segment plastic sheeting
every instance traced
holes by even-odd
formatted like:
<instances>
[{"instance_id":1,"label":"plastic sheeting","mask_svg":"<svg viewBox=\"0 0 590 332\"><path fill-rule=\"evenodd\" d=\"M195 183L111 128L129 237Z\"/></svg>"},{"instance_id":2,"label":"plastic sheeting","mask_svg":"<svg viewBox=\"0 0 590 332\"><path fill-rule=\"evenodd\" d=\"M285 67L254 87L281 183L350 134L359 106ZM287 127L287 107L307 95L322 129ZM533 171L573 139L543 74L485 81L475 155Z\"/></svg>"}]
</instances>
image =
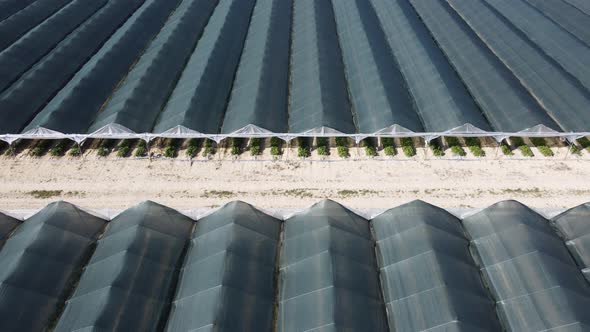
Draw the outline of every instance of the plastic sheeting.
<instances>
[{"instance_id":1,"label":"plastic sheeting","mask_svg":"<svg viewBox=\"0 0 590 332\"><path fill-rule=\"evenodd\" d=\"M553 21L574 35L590 47L590 29L586 28L590 25L590 16L574 6L564 1L527 0L525 0L529 3L541 11Z\"/></svg>"},{"instance_id":2,"label":"plastic sheeting","mask_svg":"<svg viewBox=\"0 0 590 332\"><path fill-rule=\"evenodd\" d=\"M26 7L27 1L14 2L6 0L0 5L14 8L16 14L0 23L0 45L7 47L0 55L0 140L11 143L19 139L71 139L79 143L88 138L136 138L148 141L156 137L207 138L219 141L227 137L278 137L282 138L346 136L358 142L365 137L422 137L427 141L440 136L494 137L497 141L510 136L537 137L560 137L571 140L590 135L588 113L590 88L590 46L585 43L590 16L581 13L586 5L578 0L543 1L539 0L443 0L353 0L349 1L207 0L39 0ZM552 130L539 132L539 125Z\"/></svg>"},{"instance_id":3,"label":"plastic sheeting","mask_svg":"<svg viewBox=\"0 0 590 332\"><path fill-rule=\"evenodd\" d=\"M167 331L268 331L272 331L275 297L275 279L279 234L281 225L280 221L269 216L242 202L232 202L212 214L203 218L198 221L184 265L167 327Z\"/></svg>"},{"instance_id":4,"label":"plastic sheeting","mask_svg":"<svg viewBox=\"0 0 590 332\"><path fill-rule=\"evenodd\" d=\"M0 22L11 16L18 12L37 0L5 0L0 3Z\"/></svg>"},{"instance_id":5,"label":"plastic sheeting","mask_svg":"<svg viewBox=\"0 0 590 332\"><path fill-rule=\"evenodd\" d=\"M376 250L385 302L386 302L391 330L400 331L423 331L432 329L448 331L500 331L500 326L491 300L480 278L479 272L469 252L469 241L466 237L458 219L444 210L420 201L416 201L391 209L372 219L371 223L377 244Z\"/></svg>"},{"instance_id":6,"label":"plastic sheeting","mask_svg":"<svg viewBox=\"0 0 590 332\"><path fill-rule=\"evenodd\" d=\"M516 1L510 0L486 0L487 3L494 8L509 21L520 30L531 40L563 67L567 71L579 80L588 89L590 89L590 47L579 40L572 34L550 20L540 11L523 0ZM579 29L584 29L581 25Z\"/></svg>"},{"instance_id":7,"label":"plastic sheeting","mask_svg":"<svg viewBox=\"0 0 590 332\"><path fill-rule=\"evenodd\" d=\"M76 283L78 274L87 258L91 254L96 238L105 225L105 221L82 211L69 203L58 202L51 204L27 220L14 232L0 252L0 324L0 330L8 332L29 331L44 331L47 326L52 324L70 288Z\"/></svg>"},{"instance_id":8,"label":"plastic sheeting","mask_svg":"<svg viewBox=\"0 0 590 332\"><path fill-rule=\"evenodd\" d=\"M280 284L278 326L278 331L309 331L313 330L332 331L387 331L387 323L384 304L381 296L376 262L374 254L374 244L371 234L368 221L356 215L342 206L332 201L327 200L316 204L308 210L285 221L284 226L284 237L280 259Z\"/></svg>"},{"instance_id":9,"label":"plastic sheeting","mask_svg":"<svg viewBox=\"0 0 590 332\"><path fill-rule=\"evenodd\" d=\"M584 279L562 241L553 230L547 220L535 212L515 201L504 201L496 204L474 215L465 218L463 223L471 238L475 257L481 266L483 274L497 302L498 310L506 329L513 331L540 331L553 330L584 331L590 329L590 319L587 309L590 305L590 286Z\"/></svg>"},{"instance_id":10,"label":"plastic sheeting","mask_svg":"<svg viewBox=\"0 0 590 332\"><path fill-rule=\"evenodd\" d=\"M29 124L24 131L40 127L67 133L79 133L86 132L94 118L117 85L126 75L132 65L141 54L163 25L180 0L146 0L143 4L113 35L93 57L78 72L68 83Z\"/></svg>"},{"instance_id":11,"label":"plastic sheeting","mask_svg":"<svg viewBox=\"0 0 590 332\"><path fill-rule=\"evenodd\" d=\"M225 116L221 133L230 134L251 124L273 132L287 132L287 110L289 86L288 85L290 38L293 4L291 0L258 0L253 12L248 33Z\"/></svg>"},{"instance_id":12,"label":"plastic sheeting","mask_svg":"<svg viewBox=\"0 0 590 332\"><path fill-rule=\"evenodd\" d=\"M184 0L170 17L160 32L154 39L146 51L137 62L109 99L105 107L99 113L88 132L93 133L105 126L114 123L119 124L137 133L150 132L160 112L164 106L195 46L218 1L214 0Z\"/></svg>"},{"instance_id":13,"label":"plastic sheeting","mask_svg":"<svg viewBox=\"0 0 590 332\"><path fill-rule=\"evenodd\" d=\"M331 1L299 0L294 1L292 35L292 45L290 69L289 132L303 132L321 127L327 127L343 133L351 134L356 132L350 105L335 20Z\"/></svg>"},{"instance_id":14,"label":"plastic sheeting","mask_svg":"<svg viewBox=\"0 0 590 332\"><path fill-rule=\"evenodd\" d=\"M411 3L420 16L467 86L470 92L485 114L487 118L494 128L499 131L517 131L525 127L532 127L539 124L555 129L560 129L556 123L551 119L535 100L525 89L514 75L487 47L448 4L442 1L416 0Z\"/></svg>"},{"instance_id":15,"label":"plastic sheeting","mask_svg":"<svg viewBox=\"0 0 590 332\"><path fill-rule=\"evenodd\" d=\"M12 231L0 253L0 331L14 332L55 330L132 331L157 330L179 331L228 330L272 331L337 330L362 331L499 331L526 331L585 331L589 329L590 283L586 282L579 268L587 268L588 256L587 244L590 203L568 210L549 221L517 202L505 201L465 218L463 223L447 212L423 202L417 201L386 211L369 222L335 202L327 199L282 222L242 202L232 202L195 222L178 212L149 201L123 212L110 222L103 237L95 242L106 222L64 202L50 204ZM7 225L0 213L0 242ZM9 218L10 230L18 222Z\"/></svg>"},{"instance_id":16,"label":"plastic sheeting","mask_svg":"<svg viewBox=\"0 0 590 332\"><path fill-rule=\"evenodd\" d=\"M98 242L96 249L81 278L73 297L69 299L55 331L75 331L83 328L88 329L110 331L156 331L161 329L165 323L184 253L189 241L194 222L189 218L172 209L148 201L125 211L110 222L106 232Z\"/></svg>"},{"instance_id":17,"label":"plastic sheeting","mask_svg":"<svg viewBox=\"0 0 590 332\"><path fill-rule=\"evenodd\" d=\"M0 22L0 52L11 44L18 39L28 31L42 22L64 6L71 2L73 0L46 0L32 3L29 7L17 13L4 21Z\"/></svg>"},{"instance_id":18,"label":"plastic sheeting","mask_svg":"<svg viewBox=\"0 0 590 332\"><path fill-rule=\"evenodd\" d=\"M30 31L0 54L0 91L4 91L14 83L28 70L48 53L74 29L85 20L96 12L100 8L106 4L107 0L90 1L92 0L75 0L48 19ZM6 21L2 23L7 23L10 21Z\"/></svg>"},{"instance_id":19,"label":"plastic sheeting","mask_svg":"<svg viewBox=\"0 0 590 332\"><path fill-rule=\"evenodd\" d=\"M590 114L587 110L590 103L590 92L583 87L577 79L567 73L554 61L544 53L522 33L485 4L484 0L447 0L451 5L464 20L506 66L517 76L519 80L538 101L559 126L567 131L583 131L586 123L590 123ZM547 1L547 3L556 3L556 1Z\"/></svg>"},{"instance_id":20,"label":"plastic sheeting","mask_svg":"<svg viewBox=\"0 0 590 332\"><path fill-rule=\"evenodd\" d=\"M0 95L0 106L3 116L0 126L0 132L20 132L40 110L68 81L83 65L89 58L99 50L102 45L114 32L143 1L139 0L110 1L62 41L46 56L38 62L7 90Z\"/></svg>"},{"instance_id":21,"label":"plastic sheeting","mask_svg":"<svg viewBox=\"0 0 590 332\"><path fill-rule=\"evenodd\" d=\"M590 202L571 209L555 217L553 221L557 228L566 240L566 244L588 281L590 282Z\"/></svg>"},{"instance_id":22,"label":"plastic sheeting","mask_svg":"<svg viewBox=\"0 0 590 332\"><path fill-rule=\"evenodd\" d=\"M570 4L581 11L589 15L590 15L590 2L588 2L585 0L562 0Z\"/></svg>"},{"instance_id":23,"label":"plastic sheeting","mask_svg":"<svg viewBox=\"0 0 590 332\"><path fill-rule=\"evenodd\" d=\"M351 101L355 112L358 131L362 133L373 133L383 128L383 124L396 124L415 132L420 132L424 131L409 94L403 77L399 70L395 59L387 43L385 34L381 28L374 9L367 0L353 0L349 1L332 1L338 29L338 33Z\"/></svg>"},{"instance_id":24,"label":"plastic sheeting","mask_svg":"<svg viewBox=\"0 0 590 332\"><path fill-rule=\"evenodd\" d=\"M491 130L490 126L466 89L461 80L449 63L408 1L402 0L370 0L379 18L381 25L387 36L387 40L398 62L423 123L426 130L432 132L443 131L469 123L483 130Z\"/></svg>"},{"instance_id":25,"label":"plastic sheeting","mask_svg":"<svg viewBox=\"0 0 590 332\"><path fill-rule=\"evenodd\" d=\"M201 133L212 134L218 133L221 128L225 110L248 29L248 25L255 1L251 0L234 1L230 0L220 0L209 21L202 36L168 102L155 125L154 132L161 133L173 127L180 125Z\"/></svg>"},{"instance_id":26,"label":"plastic sheeting","mask_svg":"<svg viewBox=\"0 0 590 332\"><path fill-rule=\"evenodd\" d=\"M0 249L2 248L5 242L14 229L19 225L19 221L7 215L0 213Z\"/></svg>"}]
</instances>

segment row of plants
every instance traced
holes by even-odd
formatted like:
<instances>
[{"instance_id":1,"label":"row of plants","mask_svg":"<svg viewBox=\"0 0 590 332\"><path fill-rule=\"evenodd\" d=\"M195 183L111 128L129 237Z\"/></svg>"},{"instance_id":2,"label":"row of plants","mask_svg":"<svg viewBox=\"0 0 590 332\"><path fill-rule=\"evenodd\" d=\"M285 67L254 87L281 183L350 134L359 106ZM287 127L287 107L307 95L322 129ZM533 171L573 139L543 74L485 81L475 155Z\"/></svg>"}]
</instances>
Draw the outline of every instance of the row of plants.
<instances>
[{"instance_id":1,"label":"row of plants","mask_svg":"<svg viewBox=\"0 0 590 332\"><path fill-rule=\"evenodd\" d=\"M11 145L0 143L0 154L14 155L29 143L28 154L34 157L39 157L48 153L54 157L66 156L81 156L81 145L65 139L56 141L52 140L21 141ZM148 144L142 140L132 139L120 140L100 140L94 144L89 142L85 144L95 149L98 156L105 157L115 150L117 158L124 158L132 155L136 157L145 157L148 153ZM204 157L208 157L215 153L213 141L208 139L194 139L184 141L180 139L164 139L157 142L162 149L162 156L169 158L176 158L184 142L186 156L192 158L197 156L200 148ZM452 154L458 156L466 156L465 147L476 157L486 156L479 139L475 137L465 137L462 144L460 139L455 137L445 137L429 141L428 148L432 151L433 155L439 157L444 156L443 140L449 148ZM265 147L265 140L260 138L251 138L244 149L246 140L242 138L231 138L227 145L232 155L237 156L248 150L252 156L261 155ZM503 154L509 156L514 155L513 149L519 150L524 157L533 157L534 153L522 137L511 137L500 142L500 148ZM531 146L535 146L541 155L548 157L554 156L554 152L549 146L547 140L543 138L530 138ZM297 155L303 158L310 157L312 138L300 137L296 139L297 145ZM345 137L338 137L334 139L339 158L346 158L350 156L350 140ZM366 138L360 142L366 156L373 157L378 155L377 138ZM416 151L412 138L399 138L399 145L405 156L412 157L416 155ZM584 149L590 154L590 140L584 137L577 140L577 144L570 144L570 152L579 156ZM395 156L397 152L394 138L382 137L380 140L385 156ZM316 149L319 156L330 156L330 138L316 138ZM274 137L269 140L270 155L279 156L283 154L283 142L279 137Z\"/></svg>"}]
</instances>

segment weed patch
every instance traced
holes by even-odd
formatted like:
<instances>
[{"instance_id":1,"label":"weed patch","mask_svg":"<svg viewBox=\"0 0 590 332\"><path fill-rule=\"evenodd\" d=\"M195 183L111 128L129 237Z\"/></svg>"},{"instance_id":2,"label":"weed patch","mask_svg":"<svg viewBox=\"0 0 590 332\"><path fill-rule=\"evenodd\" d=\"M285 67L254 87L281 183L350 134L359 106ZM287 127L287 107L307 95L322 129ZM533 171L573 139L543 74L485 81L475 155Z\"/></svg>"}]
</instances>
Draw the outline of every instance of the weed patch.
<instances>
[{"instance_id":1,"label":"weed patch","mask_svg":"<svg viewBox=\"0 0 590 332\"><path fill-rule=\"evenodd\" d=\"M37 199L45 199L54 197L59 196L61 195L63 191L61 190L34 190L27 193Z\"/></svg>"}]
</instances>

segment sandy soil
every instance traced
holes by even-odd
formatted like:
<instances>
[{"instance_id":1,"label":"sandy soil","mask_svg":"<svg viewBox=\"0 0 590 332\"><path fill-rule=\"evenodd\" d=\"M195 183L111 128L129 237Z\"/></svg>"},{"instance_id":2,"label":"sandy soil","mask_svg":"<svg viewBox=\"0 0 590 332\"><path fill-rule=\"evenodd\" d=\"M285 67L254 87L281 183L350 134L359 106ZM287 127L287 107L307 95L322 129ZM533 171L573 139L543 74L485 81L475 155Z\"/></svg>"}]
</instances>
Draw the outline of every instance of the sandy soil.
<instances>
[{"instance_id":1,"label":"sandy soil","mask_svg":"<svg viewBox=\"0 0 590 332\"><path fill-rule=\"evenodd\" d=\"M190 162L181 157L175 160L118 159L114 158L102 159L87 155L81 158L63 157L58 159L47 157L37 159L0 157L0 210L38 209L52 201L63 199L90 209L124 209L148 198L178 209L217 207L229 201L239 199L263 208L303 208L323 198L332 198L350 207L360 209L393 207L415 199L421 199L445 208L482 208L503 199L516 199L535 208L566 208L590 201L590 158L558 156L548 159L538 158L527 160L494 156L492 149L484 159L468 158L464 160L436 159L420 157L409 159L403 157L370 159L354 157L359 151L353 151L351 160L343 160L334 155L325 160L315 156L311 162L284 157L291 160L270 161L270 156L262 156L263 161L245 155L238 160L220 156L210 161L198 160Z\"/></svg>"}]
</instances>

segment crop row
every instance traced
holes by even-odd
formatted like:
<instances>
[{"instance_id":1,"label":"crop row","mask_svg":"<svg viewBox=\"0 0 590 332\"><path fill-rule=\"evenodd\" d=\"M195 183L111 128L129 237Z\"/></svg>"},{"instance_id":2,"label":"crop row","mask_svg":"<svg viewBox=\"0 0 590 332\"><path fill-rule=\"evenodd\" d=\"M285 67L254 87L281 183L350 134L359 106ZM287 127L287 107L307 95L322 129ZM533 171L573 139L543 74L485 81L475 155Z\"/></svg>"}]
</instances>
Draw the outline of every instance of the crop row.
<instances>
[{"instance_id":1,"label":"crop row","mask_svg":"<svg viewBox=\"0 0 590 332\"><path fill-rule=\"evenodd\" d=\"M9 145L0 141L0 153L6 156L25 155L40 157L48 154L53 157L60 157L64 156L77 157L93 151L100 157L114 156L118 158L137 157L162 157L169 158L186 157L190 159L200 157L209 158L216 154L227 154L236 157L247 153L255 158L263 154L266 148L273 158L279 158L286 149L293 148L299 158L309 158L314 150L320 158L327 158L333 153L341 158L350 158L350 147L358 147L368 157L375 157L381 154L387 157L392 157L400 153L409 159L417 155L417 148L426 146L423 140L415 138L365 138L358 145L351 139L344 137L326 138L299 137L287 143L277 137L267 138L230 138L218 143L208 139L156 139L148 143L138 139L114 140L89 140L80 145L68 140L25 140ZM467 157L466 149L475 157L486 157L484 147L495 148L504 155L513 156L517 150L522 157L533 157L536 155L530 147L535 147L539 156L550 157L555 155L553 147L562 145L557 139L531 138L527 142L519 137L513 137L503 140L500 144L490 143L490 140L473 137L462 138L452 137L441 137L428 142L426 153L438 157L448 156L453 157ZM590 140L584 137L569 145L569 153L580 156L584 150L590 153Z\"/></svg>"}]
</instances>

